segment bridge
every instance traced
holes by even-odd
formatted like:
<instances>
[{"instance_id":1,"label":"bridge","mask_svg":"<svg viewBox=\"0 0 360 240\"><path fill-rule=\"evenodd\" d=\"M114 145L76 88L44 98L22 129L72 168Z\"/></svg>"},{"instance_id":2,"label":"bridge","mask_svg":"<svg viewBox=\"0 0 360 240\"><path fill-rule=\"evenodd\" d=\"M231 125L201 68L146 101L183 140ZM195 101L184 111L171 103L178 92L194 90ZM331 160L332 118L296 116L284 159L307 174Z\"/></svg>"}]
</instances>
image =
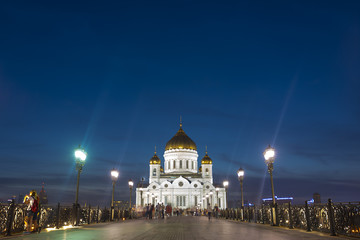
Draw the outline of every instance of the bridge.
<instances>
[{"instance_id":1,"label":"bridge","mask_svg":"<svg viewBox=\"0 0 360 240\"><path fill-rule=\"evenodd\" d=\"M244 236L249 239L337 239L336 235L351 237L360 237L360 202L338 203L333 203L330 198L327 204L296 205L286 204L279 205L277 209L278 226L272 226L271 215L272 211L270 205L248 206L243 209L239 208L222 210L213 215L212 219L208 222L204 211L185 211L179 216L174 212L169 213L165 219L147 220L143 208L121 209L95 207L87 206L82 207L74 205L63 205L59 203L55 206L45 205L40 208L37 223L43 229L39 235L35 233L28 235L23 233L25 227L24 223L26 210L26 204L15 204L14 200L9 204L0 204L0 240L10 236L23 239L123 239L152 239L156 238L171 239L227 239Z\"/></svg>"},{"instance_id":2,"label":"bridge","mask_svg":"<svg viewBox=\"0 0 360 240\"><path fill-rule=\"evenodd\" d=\"M345 239L338 237L331 237L327 234L318 232L307 232L303 230L293 230L282 227L273 227L269 225L235 221L236 220L217 219L213 218L209 221L207 217L203 216L175 216L164 219L157 219L149 220L144 218L140 219L101 223L97 224L85 225L75 228L55 230L51 231L45 230L40 233L34 233L29 235L17 234L13 235L10 239L22 239L26 240L37 239L49 239L53 240L74 239L78 240L103 239L131 239L135 240L146 239L170 239L174 240L181 239L238 239L257 240L262 239L271 240L294 239L338 239Z\"/></svg>"}]
</instances>

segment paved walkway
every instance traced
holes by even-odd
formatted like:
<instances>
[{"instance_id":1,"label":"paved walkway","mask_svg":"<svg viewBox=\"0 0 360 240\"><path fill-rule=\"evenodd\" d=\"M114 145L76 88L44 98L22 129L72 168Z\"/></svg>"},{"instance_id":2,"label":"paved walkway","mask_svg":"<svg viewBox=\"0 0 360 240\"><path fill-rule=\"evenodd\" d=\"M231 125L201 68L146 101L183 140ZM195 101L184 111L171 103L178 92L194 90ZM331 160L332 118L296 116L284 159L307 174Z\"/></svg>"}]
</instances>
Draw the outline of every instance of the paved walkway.
<instances>
[{"instance_id":1,"label":"paved walkway","mask_svg":"<svg viewBox=\"0 0 360 240\"><path fill-rule=\"evenodd\" d=\"M338 237L330 237L329 234L324 234L316 232L307 232L299 230L292 230L280 227L273 227L266 225L213 219L210 221L205 217L186 217L174 217L163 220L136 220L130 221L89 225L74 229L60 230L56 230L48 232L45 230L39 234L21 235L9 237L12 239L17 239L32 240L36 239L47 240L63 240L67 239L72 240L101 240L124 239L140 240L145 239L168 240L183 240L227 239L232 240L236 239L257 240L266 239L264 240L303 239L311 239L315 240L328 239L345 239Z\"/></svg>"}]
</instances>

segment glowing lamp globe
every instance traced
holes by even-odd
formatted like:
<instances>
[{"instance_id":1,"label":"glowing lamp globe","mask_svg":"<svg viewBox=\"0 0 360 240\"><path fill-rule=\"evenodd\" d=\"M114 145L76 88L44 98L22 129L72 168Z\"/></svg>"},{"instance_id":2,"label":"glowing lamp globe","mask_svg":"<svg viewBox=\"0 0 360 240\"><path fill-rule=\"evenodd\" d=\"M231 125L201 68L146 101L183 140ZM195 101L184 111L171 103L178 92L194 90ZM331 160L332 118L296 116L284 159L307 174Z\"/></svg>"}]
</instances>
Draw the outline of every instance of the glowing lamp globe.
<instances>
[{"instance_id":1,"label":"glowing lamp globe","mask_svg":"<svg viewBox=\"0 0 360 240\"><path fill-rule=\"evenodd\" d=\"M111 177L113 181L117 181L117 180L119 176L119 172L115 169L114 168L111 172Z\"/></svg>"},{"instance_id":2,"label":"glowing lamp globe","mask_svg":"<svg viewBox=\"0 0 360 240\"><path fill-rule=\"evenodd\" d=\"M75 152L75 157L77 160L84 161L86 160L87 154L84 150L79 148L80 149L76 149Z\"/></svg>"},{"instance_id":3,"label":"glowing lamp globe","mask_svg":"<svg viewBox=\"0 0 360 240\"><path fill-rule=\"evenodd\" d=\"M269 145L265 150L263 154L266 161L269 162L273 162L275 158L275 149L273 148Z\"/></svg>"},{"instance_id":4,"label":"glowing lamp globe","mask_svg":"<svg viewBox=\"0 0 360 240\"><path fill-rule=\"evenodd\" d=\"M134 183L131 178L128 182L129 187L132 188L134 184Z\"/></svg>"},{"instance_id":5,"label":"glowing lamp globe","mask_svg":"<svg viewBox=\"0 0 360 240\"><path fill-rule=\"evenodd\" d=\"M238 178L239 180L243 180L244 176L244 170L242 168L238 168L240 169L237 171Z\"/></svg>"}]
</instances>

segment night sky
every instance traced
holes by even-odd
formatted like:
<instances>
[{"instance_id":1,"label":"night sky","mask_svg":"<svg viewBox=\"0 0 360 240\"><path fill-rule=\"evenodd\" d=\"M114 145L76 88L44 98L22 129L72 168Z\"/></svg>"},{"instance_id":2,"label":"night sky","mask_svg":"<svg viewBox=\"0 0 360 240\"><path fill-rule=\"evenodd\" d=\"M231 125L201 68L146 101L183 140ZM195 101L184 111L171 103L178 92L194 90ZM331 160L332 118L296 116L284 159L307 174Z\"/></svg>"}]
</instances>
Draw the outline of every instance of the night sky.
<instances>
[{"instance_id":1,"label":"night sky","mask_svg":"<svg viewBox=\"0 0 360 240\"><path fill-rule=\"evenodd\" d=\"M245 199L255 203L262 198L271 196L270 181L262 153L269 143L277 150L274 168L275 194L281 197L293 196L297 204L312 198L313 193L319 192L324 203L329 197L336 201L360 201L359 173L360 121L360 1L212 1L72 1L1 1L0 7L0 200L5 201L13 195L27 194L31 188L40 190L44 181L50 203L73 203L75 199L76 176L74 150L80 144L87 150L88 156L80 181L80 203L109 204L111 193L110 169L116 167L120 172L114 200L127 200L129 192L127 182L130 177L137 184L141 177L149 178L149 159L153 156L155 144L162 160L166 142L177 132L181 115L184 130L197 145L200 163L207 145L209 156L213 159L214 183L220 183L227 178L230 182L229 199L238 199L241 190L235 173L240 166L245 170L244 188Z\"/></svg>"}]
</instances>

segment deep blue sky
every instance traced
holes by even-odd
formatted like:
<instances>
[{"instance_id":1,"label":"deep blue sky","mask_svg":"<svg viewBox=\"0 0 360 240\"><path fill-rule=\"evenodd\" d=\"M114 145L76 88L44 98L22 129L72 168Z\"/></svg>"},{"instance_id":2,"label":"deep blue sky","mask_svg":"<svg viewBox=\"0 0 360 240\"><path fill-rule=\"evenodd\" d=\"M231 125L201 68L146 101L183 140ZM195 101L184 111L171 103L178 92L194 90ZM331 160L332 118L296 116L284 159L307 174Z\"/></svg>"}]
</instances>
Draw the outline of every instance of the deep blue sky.
<instances>
[{"instance_id":1,"label":"deep blue sky","mask_svg":"<svg viewBox=\"0 0 360 240\"><path fill-rule=\"evenodd\" d=\"M271 194L268 176L262 153L269 143L274 145L277 151L274 174L275 190L277 196L293 196L298 203L311 198L314 192L319 192L324 202L329 197L336 201L360 201L359 169L360 125L360 1L247 1L135 1L93 2L89 1L49 2L7 1L0 4L0 199L5 200L12 195L25 194L32 188L40 189L41 182L45 181L50 202L74 202L76 175L74 167L73 149L80 143L87 149L88 157L80 182L80 203L107 204L111 195L111 183L109 172L114 166L120 170L116 199L128 199L127 181L131 176L136 182L142 177L148 177L148 165L156 144L161 159L166 142L178 131L180 114L183 118L184 131L198 144L199 162L204 155L206 145L214 164L215 182L220 182L227 177L230 181L230 198L236 199L240 195L235 171L241 166L245 169L244 198L254 202Z\"/></svg>"}]
</instances>

